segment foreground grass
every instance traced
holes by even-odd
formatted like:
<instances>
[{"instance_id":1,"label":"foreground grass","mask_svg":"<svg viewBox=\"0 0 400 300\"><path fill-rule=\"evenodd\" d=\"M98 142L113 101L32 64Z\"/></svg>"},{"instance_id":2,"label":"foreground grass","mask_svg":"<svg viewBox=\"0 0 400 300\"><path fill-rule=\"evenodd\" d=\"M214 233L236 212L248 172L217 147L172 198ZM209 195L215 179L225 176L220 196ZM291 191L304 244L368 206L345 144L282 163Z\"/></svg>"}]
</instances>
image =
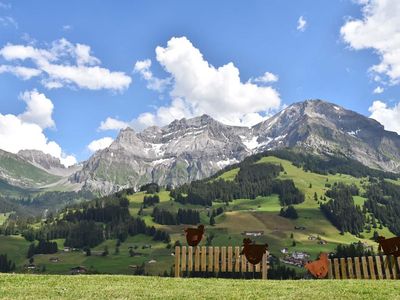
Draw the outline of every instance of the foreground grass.
<instances>
[{"instance_id":1,"label":"foreground grass","mask_svg":"<svg viewBox=\"0 0 400 300\"><path fill-rule=\"evenodd\" d=\"M400 299L399 288L399 282L392 280L379 281L357 280L335 280L280 281L209 279L183 279L152 277L90 275L92 276L54 276L32 275L0 275L0 299L150 299L217 299L342 299Z\"/></svg>"}]
</instances>

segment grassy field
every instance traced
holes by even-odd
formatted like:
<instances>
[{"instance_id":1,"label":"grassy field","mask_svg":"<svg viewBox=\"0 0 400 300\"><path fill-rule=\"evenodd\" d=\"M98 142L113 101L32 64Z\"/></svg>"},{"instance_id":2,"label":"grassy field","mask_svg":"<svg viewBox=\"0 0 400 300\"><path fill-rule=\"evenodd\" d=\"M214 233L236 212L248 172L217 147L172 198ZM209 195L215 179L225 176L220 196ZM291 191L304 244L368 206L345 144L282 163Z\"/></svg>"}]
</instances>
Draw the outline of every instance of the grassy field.
<instances>
[{"instance_id":1,"label":"grassy field","mask_svg":"<svg viewBox=\"0 0 400 300\"><path fill-rule=\"evenodd\" d=\"M183 279L152 277L95 275L89 276L53 276L31 275L0 275L0 299L375 299L400 299L398 281L342 280L311 280L303 281L241 280L219 279Z\"/></svg>"}]
</instances>

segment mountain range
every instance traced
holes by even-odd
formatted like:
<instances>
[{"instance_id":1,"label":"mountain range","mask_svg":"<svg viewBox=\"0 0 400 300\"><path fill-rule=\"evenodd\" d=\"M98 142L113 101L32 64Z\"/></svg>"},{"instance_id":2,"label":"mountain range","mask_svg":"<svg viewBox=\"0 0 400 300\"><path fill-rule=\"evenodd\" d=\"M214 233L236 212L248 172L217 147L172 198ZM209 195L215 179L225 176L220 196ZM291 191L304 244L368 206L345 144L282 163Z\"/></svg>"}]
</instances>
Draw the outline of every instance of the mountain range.
<instances>
[{"instance_id":1,"label":"mountain range","mask_svg":"<svg viewBox=\"0 0 400 300\"><path fill-rule=\"evenodd\" d=\"M322 100L308 100L290 105L275 115L262 122L251 127L242 127L225 125L206 115L188 119L176 120L164 127L152 126L139 133L130 128L123 129L110 146L93 154L89 159L79 165L68 168L63 167L58 159L34 150L25 150L15 154L0 151L0 178L12 186L50 189L75 190L84 189L103 194L108 194L129 187L137 188L146 183L155 182L161 185L177 185L207 177L226 166L241 161L251 154L287 147L306 153L318 155L322 157L331 156L351 158L373 168L396 173L400 173L400 137L397 133L386 131L380 123L355 112Z\"/></svg>"}]
</instances>

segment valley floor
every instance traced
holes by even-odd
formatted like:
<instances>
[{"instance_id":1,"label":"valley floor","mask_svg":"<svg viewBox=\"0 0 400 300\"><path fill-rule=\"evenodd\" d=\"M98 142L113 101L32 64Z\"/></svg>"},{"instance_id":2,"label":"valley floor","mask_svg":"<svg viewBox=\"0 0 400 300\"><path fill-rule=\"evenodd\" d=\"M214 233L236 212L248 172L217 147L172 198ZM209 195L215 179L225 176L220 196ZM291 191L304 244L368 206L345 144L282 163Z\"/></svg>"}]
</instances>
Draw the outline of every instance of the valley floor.
<instances>
[{"instance_id":1,"label":"valley floor","mask_svg":"<svg viewBox=\"0 0 400 300\"><path fill-rule=\"evenodd\" d=\"M400 299L400 286L399 281L391 280L380 281L358 280L314 280L288 281L265 280L197 279L183 279L152 277L112 275L67 276L57 275L18 275L0 274L0 299L216 299L343 299Z\"/></svg>"}]
</instances>

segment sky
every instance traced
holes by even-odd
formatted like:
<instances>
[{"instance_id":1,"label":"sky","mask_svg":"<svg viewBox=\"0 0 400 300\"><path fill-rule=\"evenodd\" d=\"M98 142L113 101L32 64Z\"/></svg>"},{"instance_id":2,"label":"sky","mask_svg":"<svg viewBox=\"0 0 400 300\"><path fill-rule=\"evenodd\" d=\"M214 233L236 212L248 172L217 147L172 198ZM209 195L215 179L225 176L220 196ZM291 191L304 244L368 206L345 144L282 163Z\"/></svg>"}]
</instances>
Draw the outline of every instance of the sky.
<instances>
[{"instance_id":1,"label":"sky","mask_svg":"<svg viewBox=\"0 0 400 300\"><path fill-rule=\"evenodd\" d=\"M321 99L338 104L379 121L389 130L400 133L400 0L344 0L180 1L72 1L12 1L0 0L0 149L15 153L22 149L37 149L59 158L67 166L86 159L93 153L108 146L118 134L119 130L129 126L139 131L151 125L163 126L176 119L194 117L205 113L226 124L249 126L264 120L291 103L312 99Z\"/></svg>"}]
</instances>

